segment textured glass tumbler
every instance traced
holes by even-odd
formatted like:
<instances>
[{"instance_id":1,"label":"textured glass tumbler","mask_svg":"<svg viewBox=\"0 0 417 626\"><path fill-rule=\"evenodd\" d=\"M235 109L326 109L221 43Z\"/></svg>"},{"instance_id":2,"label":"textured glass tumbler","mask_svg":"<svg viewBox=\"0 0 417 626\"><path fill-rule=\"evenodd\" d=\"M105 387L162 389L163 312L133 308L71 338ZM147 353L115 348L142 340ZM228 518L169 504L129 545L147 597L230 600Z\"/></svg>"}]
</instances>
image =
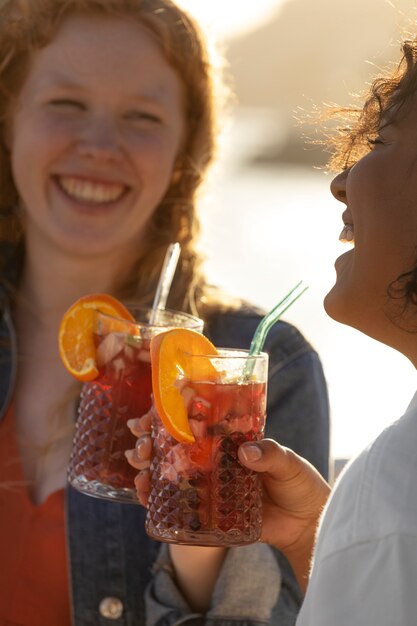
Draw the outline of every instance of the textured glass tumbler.
<instances>
[{"instance_id":1,"label":"textured glass tumbler","mask_svg":"<svg viewBox=\"0 0 417 626\"><path fill-rule=\"evenodd\" d=\"M96 379L83 385L68 472L68 480L75 489L90 495L121 502L138 503L133 482L138 471L127 462L124 451L135 447L136 440L125 423L130 419L140 417L151 408L151 388L150 341L153 336L171 327L184 327L202 332L203 322L197 318L187 314L168 310L159 311L155 321L151 322L151 309L128 307L136 319L135 323L98 313L94 333L99 374Z\"/></svg>"},{"instance_id":2,"label":"textured glass tumbler","mask_svg":"<svg viewBox=\"0 0 417 626\"><path fill-rule=\"evenodd\" d=\"M153 450L150 471L151 484L146 525L147 534L160 541L209 546L218 545L228 546L249 544L257 541L260 536L262 516L261 487L258 475L239 464L237 454L238 448L243 442L259 440L263 435L265 423L268 356L263 353L253 358L253 371L248 380L242 376L248 357L247 352L220 349L220 356L189 356L190 364L189 381L179 374L175 385L180 389L186 403L190 427L195 439L194 443L178 442L167 432L155 410L152 429ZM219 374L215 381L196 380L192 373L194 363L201 358L210 359ZM196 365L197 372L203 370Z\"/></svg>"}]
</instances>

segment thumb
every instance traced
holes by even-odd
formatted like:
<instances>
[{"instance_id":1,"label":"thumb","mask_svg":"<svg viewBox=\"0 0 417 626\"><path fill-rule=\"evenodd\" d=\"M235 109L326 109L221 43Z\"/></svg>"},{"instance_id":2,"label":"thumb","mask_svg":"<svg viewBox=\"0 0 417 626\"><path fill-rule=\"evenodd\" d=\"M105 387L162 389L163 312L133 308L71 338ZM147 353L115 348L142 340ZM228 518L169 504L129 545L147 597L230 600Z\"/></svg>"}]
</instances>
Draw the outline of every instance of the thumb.
<instances>
[{"instance_id":1,"label":"thumb","mask_svg":"<svg viewBox=\"0 0 417 626\"><path fill-rule=\"evenodd\" d=\"M293 461L291 451L271 439L265 439L255 442L248 442L244 443L239 447L238 452L239 459L242 464L250 469L260 472L268 472L276 478L283 476L287 476L291 465Z\"/></svg>"}]
</instances>

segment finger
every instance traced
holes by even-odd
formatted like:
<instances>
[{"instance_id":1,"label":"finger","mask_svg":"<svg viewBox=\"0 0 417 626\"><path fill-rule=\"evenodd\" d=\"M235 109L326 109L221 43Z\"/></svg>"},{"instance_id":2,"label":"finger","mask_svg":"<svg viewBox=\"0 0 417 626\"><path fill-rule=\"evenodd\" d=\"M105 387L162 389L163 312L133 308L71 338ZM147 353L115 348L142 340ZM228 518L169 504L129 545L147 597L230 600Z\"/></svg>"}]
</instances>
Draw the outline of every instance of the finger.
<instances>
[{"instance_id":1,"label":"finger","mask_svg":"<svg viewBox=\"0 0 417 626\"><path fill-rule=\"evenodd\" d=\"M292 498L291 506L295 507L295 500L302 500L304 509L308 504L311 509L320 508L327 500L330 490L329 486L321 475L311 463L298 455L290 449L280 445L272 439L266 439L256 442L247 442L241 445L238 452L240 462L247 467L261 474L263 485L271 499L275 502L283 502L283 498Z\"/></svg>"},{"instance_id":2,"label":"finger","mask_svg":"<svg viewBox=\"0 0 417 626\"><path fill-rule=\"evenodd\" d=\"M141 470L148 468L150 465L150 458L144 459L139 458L136 448L132 450L125 450L125 456L130 465L136 469Z\"/></svg>"},{"instance_id":3,"label":"finger","mask_svg":"<svg viewBox=\"0 0 417 626\"><path fill-rule=\"evenodd\" d=\"M148 469L144 469L136 476L134 481L137 495L139 501L143 506L147 506L149 490L150 486L150 477Z\"/></svg>"},{"instance_id":4,"label":"finger","mask_svg":"<svg viewBox=\"0 0 417 626\"><path fill-rule=\"evenodd\" d=\"M290 450L282 446L272 439L264 439L257 442L247 442L241 445L238 450L238 454L240 462L247 467L256 471L270 474L273 477L279 479L288 479L290 475L298 471L298 465L303 464L303 460Z\"/></svg>"},{"instance_id":5,"label":"finger","mask_svg":"<svg viewBox=\"0 0 417 626\"><path fill-rule=\"evenodd\" d=\"M137 441L135 446L138 458L141 461L149 461L152 451L152 441L151 437L147 434L140 437Z\"/></svg>"},{"instance_id":6,"label":"finger","mask_svg":"<svg viewBox=\"0 0 417 626\"><path fill-rule=\"evenodd\" d=\"M151 409L149 412L138 418L129 419L127 422L128 427L135 436L139 437L146 433L151 433L152 413Z\"/></svg>"}]
</instances>

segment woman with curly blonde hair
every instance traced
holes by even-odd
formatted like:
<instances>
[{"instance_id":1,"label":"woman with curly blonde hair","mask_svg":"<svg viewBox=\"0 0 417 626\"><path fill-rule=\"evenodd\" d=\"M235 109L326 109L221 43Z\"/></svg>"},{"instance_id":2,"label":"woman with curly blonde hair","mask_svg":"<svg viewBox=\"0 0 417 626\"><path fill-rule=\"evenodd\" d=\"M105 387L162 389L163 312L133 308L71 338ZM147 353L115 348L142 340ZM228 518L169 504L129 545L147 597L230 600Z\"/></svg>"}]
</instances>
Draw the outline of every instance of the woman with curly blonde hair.
<instances>
[{"instance_id":1,"label":"woman with curly blonde hair","mask_svg":"<svg viewBox=\"0 0 417 626\"><path fill-rule=\"evenodd\" d=\"M198 232L196 201L199 187L214 156L221 94L205 42L195 23L170 0L3 0L0 4L0 594L0 623L28 626L103 624L108 618L129 625L217 622L221 626L233 621L248 625L272 619L278 624L296 614L301 595L289 565L280 553L260 544L244 549L161 547L145 535L143 509L138 505L123 505L85 496L65 484L77 398L57 354L57 330L64 311L81 295L102 292L151 304L167 245L178 240L182 251L168 306L197 313L204 319L206 331L219 346L247 347L259 320L259 312L241 302L232 307L209 291L195 246ZM316 353L295 328L281 321L270 334L269 427L272 434L294 446L326 474L328 455L328 403L323 373Z\"/></svg>"}]
</instances>

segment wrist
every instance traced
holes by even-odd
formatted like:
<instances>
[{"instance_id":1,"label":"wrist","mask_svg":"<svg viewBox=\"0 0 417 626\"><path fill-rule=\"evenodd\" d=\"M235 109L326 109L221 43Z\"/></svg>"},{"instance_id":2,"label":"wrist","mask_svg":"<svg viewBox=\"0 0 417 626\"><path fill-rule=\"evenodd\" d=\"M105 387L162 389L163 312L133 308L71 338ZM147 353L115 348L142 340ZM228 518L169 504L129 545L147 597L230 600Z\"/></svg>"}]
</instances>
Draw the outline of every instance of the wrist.
<instances>
[{"instance_id":1,"label":"wrist","mask_svg":"<svg viewBox=\"0 0 417 626\"><path fill-rule=\"evenodd\" d=\"M177 544L169 544L169 550L175 578L176 582L192 609L201 612L205 612L209 607L213 590L228 549L221 547L209 547L193 546Z\"/></svg>"},{"instance_id":2,"label":"wrist","mask_svg":"<svg viewBox=\"0 0 417 626\"><path fill-rule=\"evenodd\" d=\"M307 527L295 545L283 550L286 557L290 563L302 592L305 593L308 583L310 571L317 533L318 520L313 524Z\"/></svg>"}]
</instances>

